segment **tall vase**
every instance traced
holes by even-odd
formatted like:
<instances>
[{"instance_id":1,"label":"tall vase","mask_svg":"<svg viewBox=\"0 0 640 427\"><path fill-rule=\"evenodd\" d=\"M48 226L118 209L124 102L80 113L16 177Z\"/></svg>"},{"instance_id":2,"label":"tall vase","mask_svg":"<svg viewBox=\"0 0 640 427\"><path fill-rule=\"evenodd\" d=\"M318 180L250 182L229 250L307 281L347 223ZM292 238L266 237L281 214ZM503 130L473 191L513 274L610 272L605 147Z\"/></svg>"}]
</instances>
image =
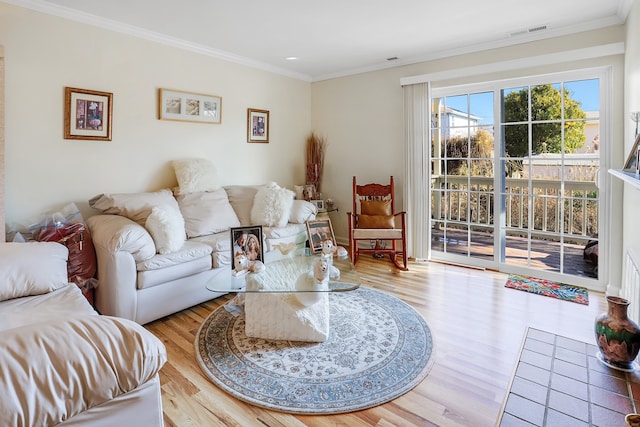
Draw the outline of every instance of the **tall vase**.
<instances>
[{"instance_id":1,"label":"tall vase","mask_svg":"<svg viewBox=\"0 0 640 427\"><path fill-rule=\"evenodd\" d=\"M640 329L637 324L628 318L627 311L629 301L623 298L612 296L606 297L608 305L608 311L596 317L595 328L596 339L599 350L598 357L604 364L612 368L625 371L632 371L638 368L635 360L640 350Z\"/></svg>"}]
</instances>

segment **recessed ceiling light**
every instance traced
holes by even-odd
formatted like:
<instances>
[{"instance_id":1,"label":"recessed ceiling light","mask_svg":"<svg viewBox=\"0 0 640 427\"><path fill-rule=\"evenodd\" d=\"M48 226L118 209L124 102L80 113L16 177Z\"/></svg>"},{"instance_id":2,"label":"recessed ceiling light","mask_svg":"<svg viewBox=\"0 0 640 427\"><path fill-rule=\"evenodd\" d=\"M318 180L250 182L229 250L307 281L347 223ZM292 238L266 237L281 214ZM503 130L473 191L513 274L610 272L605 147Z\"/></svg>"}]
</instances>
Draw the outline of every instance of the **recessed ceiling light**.
<instances>
[{"instance_id":1,"label":"recessed ceiling light","mask_svg":"<svg viewBox=\"0 0 640 427\"><path fill-rule=\"evenodd\" d=\"M292 56L291 57L287 57L284 59L289 60L297 60L298 58L299 57Z\"/></svg>"}]
</instances>

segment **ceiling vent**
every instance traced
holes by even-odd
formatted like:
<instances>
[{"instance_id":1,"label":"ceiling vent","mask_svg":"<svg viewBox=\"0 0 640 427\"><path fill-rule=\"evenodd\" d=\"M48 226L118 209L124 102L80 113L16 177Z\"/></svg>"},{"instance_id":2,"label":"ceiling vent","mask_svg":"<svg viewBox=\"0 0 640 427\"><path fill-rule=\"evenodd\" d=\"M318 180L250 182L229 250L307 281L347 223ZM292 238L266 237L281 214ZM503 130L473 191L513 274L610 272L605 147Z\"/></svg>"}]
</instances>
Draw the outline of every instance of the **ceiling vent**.
<instances>
[{"instance_id":1,"label":"ceiling vent","mask_svg":"<svg viewBox=\"0 0 640 427\"><path fill-rule=\"evenodd\" d=\"M526 29L517 31L509 34L510 37L520 36L522 35L529 34L546 30L548 29L547 25L542 25L534 27L533 27Z\"/></svg>"}]
</instances>

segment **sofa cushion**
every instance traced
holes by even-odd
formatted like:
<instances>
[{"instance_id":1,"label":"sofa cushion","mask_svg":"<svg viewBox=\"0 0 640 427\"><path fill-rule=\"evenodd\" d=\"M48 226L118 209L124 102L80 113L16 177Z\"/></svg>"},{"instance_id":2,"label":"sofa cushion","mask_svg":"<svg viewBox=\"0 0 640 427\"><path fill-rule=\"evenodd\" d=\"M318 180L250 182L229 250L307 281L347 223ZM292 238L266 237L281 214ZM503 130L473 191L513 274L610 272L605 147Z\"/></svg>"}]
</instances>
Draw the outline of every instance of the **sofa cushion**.
<instances>
[{"instance_id":1,"label":"sofa cushion","mask_svg":"<svg viewBox=\"0 0 640 427\"><path fill-rule=\"evenodd\" d=\"M206 257L210 255L213 250L207 245L199 242L191 241L186 241L182 247L178 251L166 254L159 254L149 259L137 263L136 267L138 271L156 270L165 268L194 260L202 257Z\"/></svg>"},{"instance_id":2,"label":"sofa cushion","mask_svg":"<svg viewBox=\"0 0 640 427\"><path fill-rule=\"evenodd\" d=\"M220 252L227 252L231 253L231 235L229 231L198 237L190 240L198 243L199 242L205 244L211 247L213 253Z\"/></svg>"},{"instance_id":3,"label":"sofa cushion","mask_svg":"<svg viewBox=\"0 0 640 427\"><path fill-rule=\"evenodd\" d=\"M306 221L315 219L317 212L317 206L307 201L303 200L294 200L292 204L291 210L289 216L289 222L297 224L304 224Z\"/></svg>"},{"instance_id":4,"label":"sofa cushion","mask_svg":"<svg viewBox=\"0 0 640 427\"><path fill-rule=\"evenodd\" d=\"M294 199L295 193L289 189L278 186L274 181L264 186L257 191L251 211L251 221L253 225L261 225L271 227L284 227L288 222L292 204Z\"/></svg>"},{"instance_id":5,"label":"sofa cushion","mask_svg":"<svg viewBox=\"0 0 640 427\"><path fill-rule=\"evenodd\" d=\"M186 194L207 191L213 191L219 188L216 169L213 163L207 159L196 158L186 159L174 160L172 163L178 184L178 188L175 194Z\"/></svg>"},{"instance_id":6,"label":"sofa cushion","mask_svg":"<svg viewBox=\"0 0 640 427\"><path fill-rule=\"evenodd\" d=\"M159 339L134 322L119 318L69 313L55 321L38 322L9 330L3 331L0 353L0 412L5 425L52 426L133 390L156 376L167 359L166 348Z\"/></svg>"},{"instance_id":7,"label":"sofa cushion","mask_svg":"<svg viewBox=\"0 0 640 427\"><path fill-rule=\"evenodd\" d=\"M68 249L63 245L56 242L32 242L28 243L0 243L0 301L16 298L47 293L64 286L68 283L67 269Z\"/></svg>"},{"instance_id":8,"label":"sofa cushion","mask_svg":"<svg viewBox=\"0 0 640 427\"><path fill-rule=\"evenodd\" d=\"M151 212L153 207L162 207L167 210L174 209L179 211L179 207L171 191L166 189L155 192L131 193L101 194L96 196L89 200L89 205L102 213L109 214L120 215L128 218L143 226Z\"/></svg>"},{"instance_id":9,"label":"sofa cushion","mask_svg":"<svg viewBox=\"0 0 640 427\"><path fill-rule=\"evenodd\" d=\"M147 219L144 227L149 231L154 241L158 254L166 254L178 251L182 246L186 240L185 227L185 222L179 210L169 209L162 207L153 207L151 213Z\"/></svg>"},{"instance_id":10,"label":"sofa cushion","mask_svg":"<svg viewBox=\"0 0 640 427\"><path fill-rule=\"evenodd\" d=\"M228 230L232 227L236 227L240 226L240 222L234 210L229 201L226 191L222 188L217 190L209 192L196 192L188 194L176 195L177 202L184 218L186 233L189 238L213 234Z\"/></svg>"},{"instance_id":11,"label":"sofa cushion","mask_svg":"<svg viewBox=\"0 0 640 427\"><path fill-rule=\"evenodd\" d=\"M195 274L210 270L212 267L212 256L207 255L188 261L173 265L164 268L151 270L139 271L137 275L137 289L144 289L159 285L165 284L171 281L185 278Z\"/></svg>"},{"instance_id":12,"label":"sofa cushion","mask_svg":"<svg viewBox=\"0 0 640 427\"><path fill-rule=\"evenodd\" d=\"M78 286L73 283L68 283L63 286L53 291L44 294L24 297L7 300L0 302L0 312L3 314L0 317L0 331L40 322L44 323L57 321L57 319L68 317L70 313L78 315L96 315L98 314L89 303Z\"/></svg>"},{"instance_id":13,"label":"sofa cushion","mask_svg":"<svg viewBox=\"0 0 640 427\"><path fill-rule=\"evenodd\" d=\"M251 220L251 212L255 196L261 186L247 185L235 185L231 186L225 186L224 188L228 195L228 199L236 214L242 226L247 226L252 225Z\"/></svg>"}]
</instances>

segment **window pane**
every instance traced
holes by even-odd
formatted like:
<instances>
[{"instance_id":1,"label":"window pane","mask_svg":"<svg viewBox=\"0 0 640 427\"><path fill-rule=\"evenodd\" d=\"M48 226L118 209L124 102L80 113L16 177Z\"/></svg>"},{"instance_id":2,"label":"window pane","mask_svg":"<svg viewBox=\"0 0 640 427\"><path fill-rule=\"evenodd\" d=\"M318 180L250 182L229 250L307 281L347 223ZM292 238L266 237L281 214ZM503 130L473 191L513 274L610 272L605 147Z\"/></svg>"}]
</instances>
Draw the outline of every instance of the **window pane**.
<instances>
[{"instance_id":1,"label":"window pane","mask_svg":"<svg viewBox=\"0 0 640 427\"><path fill-rule=\"evenodd\" d=\"M520 122L527 121L529 117L528 110L529 109L528 104L529 97L528 92L528 87L523 87L519 88L510 88L502 90L502 104L503 122L507 123L512 122Z\"/></svg>"}]
</instances>

